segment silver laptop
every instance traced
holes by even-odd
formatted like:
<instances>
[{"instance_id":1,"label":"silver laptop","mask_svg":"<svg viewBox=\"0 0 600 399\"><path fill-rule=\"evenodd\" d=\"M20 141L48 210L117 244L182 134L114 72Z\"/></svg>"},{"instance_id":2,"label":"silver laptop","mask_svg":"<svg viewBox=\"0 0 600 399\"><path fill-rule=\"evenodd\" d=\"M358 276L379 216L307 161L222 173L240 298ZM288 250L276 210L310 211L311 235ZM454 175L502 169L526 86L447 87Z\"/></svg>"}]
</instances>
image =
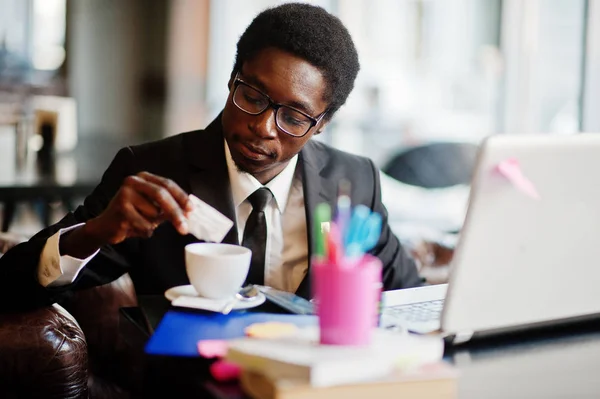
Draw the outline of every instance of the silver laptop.
<instances>
[{"instance_id":1,"label":"silver laptop","mask_svg":"<svg viewBox=\"0 0 600 399\"><path fill-rule=\"evenodd\" d=\"M440 332L455 343L468 341L476 334L490 334L600 316L600 134L587 133L568 136L533 135L500 135L489 138L482 144L472 182L467 215L450 269L449 284L386 292L384 298L385 316L399 319L410 331L421 333Z\"/></svg>"}]
</instances>

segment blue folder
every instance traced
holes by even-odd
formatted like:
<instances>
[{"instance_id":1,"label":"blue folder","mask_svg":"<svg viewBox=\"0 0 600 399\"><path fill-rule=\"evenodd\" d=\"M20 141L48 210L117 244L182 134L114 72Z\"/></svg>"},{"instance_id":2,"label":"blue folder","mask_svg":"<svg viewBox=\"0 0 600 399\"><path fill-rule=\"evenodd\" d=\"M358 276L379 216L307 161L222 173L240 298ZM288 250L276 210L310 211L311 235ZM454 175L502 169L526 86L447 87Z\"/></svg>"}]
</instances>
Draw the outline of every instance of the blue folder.
<instances>
[{"instance_id":1,"label":"blue folder","mask_svg":"<svg viewBox=\"0 0 600 399\"><path fill-rule=\"evenodd\" d=\"M260 313L233 313L226 315L218 313L209 313L205 314L184 312L173 310L166 312L155 331L145 346L146 354L193 357L199 357L197 346L197 341L209 339L231 339L245 336L244 329L251 324L274 321L292 323L300 327L318 324L317 316L303 315Z\"/></svg>"}]
</instances>

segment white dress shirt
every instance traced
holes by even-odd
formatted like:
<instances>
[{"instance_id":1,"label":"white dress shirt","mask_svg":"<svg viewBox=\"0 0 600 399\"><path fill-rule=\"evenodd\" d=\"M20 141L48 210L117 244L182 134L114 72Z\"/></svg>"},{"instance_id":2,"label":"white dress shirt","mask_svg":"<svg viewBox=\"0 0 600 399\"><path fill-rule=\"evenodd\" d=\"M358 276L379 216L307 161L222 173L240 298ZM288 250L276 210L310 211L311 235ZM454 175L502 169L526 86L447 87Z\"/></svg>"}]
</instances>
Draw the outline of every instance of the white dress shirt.
<instances>
[{"instance_id":1,"label":"white dress shirt","mask_svg":"<svg viewBox=\"0 0 600 399\"><path fill-rule=\"evenodd\" d=\"M60 256L59 247L60 236L69 231L84 225L84 223L80 223L60 230L48 239L42 251L38 267L38 281L43 287L52 286L60 286L72 283L83 268L99 251L98 250L88 257L84 259L75 258L68 255Z\"/></svg>"},{"instance_id":2,"label":"white dress shirt","mask_svg":"<svg viewBox=\"0 0 600 399\"><path fill-rule=\"evenodd\" d=\"M267 234L264 284L287 292L295 292L308 271L308 242L303 188L300 173L296 173L297 154L289 163L284 170L266 185L273 194L273 199L266 205L265 212L267 227ZM42 286L59 286L72 283L83 268L99 251L85 259L79 259L66 255L61 256L59 252L59 241L62 234L83 225L82 223L59 231L49 238L42 252L38 266L38 280ZM252 175L238 170L231 156L227 143L225 143L225 151L235 211L239 241L242 242L244 227L253 208L246 198L257 189L263 187Z\"/></svg>"},{"instance_id":3,"label":"white dress shirt","mask_svg":"<svg viewBox=\"0 0 600 399\"><path fill-rule=\"evenodd\" d=\"M300 173L296 173L298 156L296 155L289 162L283 171L265 185L274 194L264 210L267 226L267 233L264 280L266 285L289 292L295 292L306 274L308 267L308 249L306 219L303 188ZM241 243L246 222L252 210L252 206L247 199L251 193L264 186L248 173L239 171L232 158L228 147L225 142L226 158L235 210L239 241Z\"/></svg>"}]
</instances>

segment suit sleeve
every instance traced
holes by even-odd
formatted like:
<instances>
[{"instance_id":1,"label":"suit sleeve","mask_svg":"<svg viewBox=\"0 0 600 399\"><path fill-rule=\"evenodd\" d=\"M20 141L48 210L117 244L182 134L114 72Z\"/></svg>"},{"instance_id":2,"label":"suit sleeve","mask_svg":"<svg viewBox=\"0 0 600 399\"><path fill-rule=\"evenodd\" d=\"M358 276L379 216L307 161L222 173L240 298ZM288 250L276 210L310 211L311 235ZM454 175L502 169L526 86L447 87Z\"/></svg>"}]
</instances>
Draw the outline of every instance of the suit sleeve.
<instances>
[{"instance_id":1,"label":"suit sleeve","mask_svg":"<svg viewBox=\"0 0 600 399\"><path fill-rule=\"evenodd\" d=\"M374 185L374 191L371 209L380 214L383 219L381 236L377 245L370 253L380 258L383 264L383 282L385 290L399 289L413 287L422 285L422 280L418 273L414 260L410 258L401 245L398 239L393 233L388 223L388 214L386 209L381 200L381 191L379 171L373 163L369 161L372 169Z\"/></svg>"},{"instance_id":2,"label":"suit sleeve","mask_svg":"<svg viewBox=\"0 0 600 399\"><path fill-rule=\"evenodd\" d=\"M15 246L0 258L0 310L17 311L45 306L58 302L71 294L73 290L88 288L108 283L118 278L131 267L127 259L135 240L127 240L119 245L102 247L99 252L84 268L73 283L57 287L44 287L38 282L37 275L40 257L48 239L62 228L85 222L97 216L103 211L119 189L125 177L137 173L133 151L128 147L119 151L104 174L100 183L78 208L57 223L39 232L28 241Z\"/></svg>"}]
</instances>

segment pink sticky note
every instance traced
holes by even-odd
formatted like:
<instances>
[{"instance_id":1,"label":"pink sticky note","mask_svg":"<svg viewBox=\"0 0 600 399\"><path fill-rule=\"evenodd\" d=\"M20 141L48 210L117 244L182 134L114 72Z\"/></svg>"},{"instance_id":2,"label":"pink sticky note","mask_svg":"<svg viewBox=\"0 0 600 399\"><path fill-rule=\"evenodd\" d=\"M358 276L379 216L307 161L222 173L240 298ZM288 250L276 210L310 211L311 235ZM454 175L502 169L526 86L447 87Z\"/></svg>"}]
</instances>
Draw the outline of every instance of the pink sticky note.
<instances>
[{"instance_id":1,"label":"pink sticky note","mask_svg":"<svg viewBox=\"0 0 600 399\"><path fill-rule=\"evenodd\" d=\"M197 342L197 346L199 354L203 357L208 358L223 357L227 354L228 346L227 341L221 340L202 340Z\"/></svg>"},{"instance_id":2,"label":"pink sticky note","mask_svg":"<svg viewBox=\"0 0 600 399\"><path fill-rule=\"evenodd\" d=\"M531 198L538 200L541 198L534 185L523 173L518 160L514 158L510 158L498 163L495 169L503 176L517 189Z\"/></svg>"},{"instance_id":3,"label":"pink sticky note","mask_svg":"<svg viewBox=\"0 0 600 399\"><path fill-rule=\"evenodd\" d=\"M236 380L239 378L241 371L241 367L235 363L229 362L223 360L219 360L210 365L209 369L211 376L216 380L220 382L227 382Z\"/></svg>"}]
</instances>

